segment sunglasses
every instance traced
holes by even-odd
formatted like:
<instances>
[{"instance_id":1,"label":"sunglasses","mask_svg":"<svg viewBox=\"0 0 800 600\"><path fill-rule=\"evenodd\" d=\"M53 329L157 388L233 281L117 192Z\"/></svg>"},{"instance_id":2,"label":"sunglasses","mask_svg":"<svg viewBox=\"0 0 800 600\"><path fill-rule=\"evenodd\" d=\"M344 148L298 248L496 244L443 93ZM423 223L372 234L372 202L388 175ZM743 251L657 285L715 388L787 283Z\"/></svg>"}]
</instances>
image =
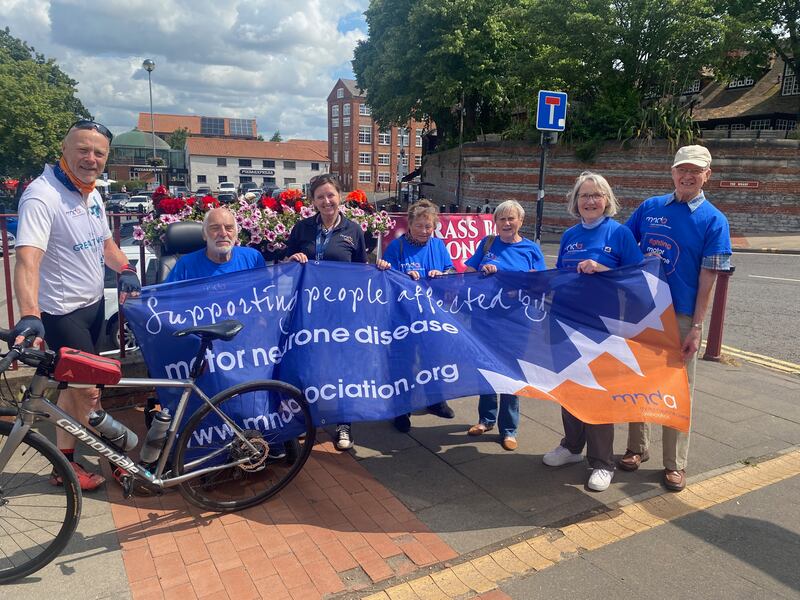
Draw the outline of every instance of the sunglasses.
<instances>
[{"instance_id":1,"label":"sunglasses","mask_svg":"<svg viewBox=\"0 0 800 600\"><path fill-rule=\"evenodd\" d=\"M91 120L82 119L77 121L69 128L67 133L73 129L90 130L96 130L109 140L109 144L113 139L113 135L108 128L101 124Z\"/></svg>"}]
</instances>

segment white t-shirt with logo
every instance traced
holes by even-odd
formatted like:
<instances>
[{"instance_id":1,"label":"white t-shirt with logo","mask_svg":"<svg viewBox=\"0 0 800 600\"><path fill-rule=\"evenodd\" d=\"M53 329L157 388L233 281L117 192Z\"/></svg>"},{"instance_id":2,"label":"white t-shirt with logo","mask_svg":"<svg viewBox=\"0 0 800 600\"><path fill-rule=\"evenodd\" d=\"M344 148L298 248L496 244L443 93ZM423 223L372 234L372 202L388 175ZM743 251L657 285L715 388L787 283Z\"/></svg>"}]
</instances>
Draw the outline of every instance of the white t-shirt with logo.
<instances>
[{"instance_id":1,"label":"white t-shirt with logo","mask_svg":"<svg viewBox=\"0 0 800 600\"><path fill-rule=\"evenodd\" d=\"M57 179L50 165L46 165L43 173L30 184L20 199L17 247L32 246L45 251L40 267L39 306L43 312L58 315L66 314L99 301L103 297L104 277L104 242L111 236L101 196L95 189L85 201L79 192L69 190Z\"/></svg>"}]
</instances>

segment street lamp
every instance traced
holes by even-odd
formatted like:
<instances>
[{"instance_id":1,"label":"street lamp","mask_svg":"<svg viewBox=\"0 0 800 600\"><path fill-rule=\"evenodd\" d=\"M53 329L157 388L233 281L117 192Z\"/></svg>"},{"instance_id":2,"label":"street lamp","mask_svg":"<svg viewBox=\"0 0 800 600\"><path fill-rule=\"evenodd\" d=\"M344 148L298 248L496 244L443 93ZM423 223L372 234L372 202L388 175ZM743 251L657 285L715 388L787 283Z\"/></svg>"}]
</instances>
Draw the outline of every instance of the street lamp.
<instances>
[{"instance_id":1,"label":"street lamp","mask_svg":"<svg viewBox=\"0 0 800 600\"><path fill-rule=\"evenodd\" d=\"M152 90L151 74L155 67L155 62L151 59L148 58L143 61L142 66L148 73L148 81L150 105L151 129L153 149L153 164L152 162L153 169L154 183L159 184L157 173L157 164L156 145L154 125Z\"/></svg>"}]
</instances>

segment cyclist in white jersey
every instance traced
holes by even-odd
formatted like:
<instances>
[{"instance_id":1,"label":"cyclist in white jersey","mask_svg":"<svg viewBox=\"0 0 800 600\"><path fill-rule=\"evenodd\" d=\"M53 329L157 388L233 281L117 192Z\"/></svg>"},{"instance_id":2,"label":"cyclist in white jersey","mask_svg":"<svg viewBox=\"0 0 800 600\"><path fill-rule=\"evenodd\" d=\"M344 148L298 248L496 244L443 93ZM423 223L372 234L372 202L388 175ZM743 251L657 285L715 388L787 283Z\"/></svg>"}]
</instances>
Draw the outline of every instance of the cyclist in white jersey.
<instances>
[{"instance_id":1,"label":"cyclist in white jersey","mask_svg":"<svg viewBox=\"0 0 800 600\"><path fill-rule=\"evenodd\" d=\"M14 289L22 316L14 329L18 335L27 330L45 340L49 348L57 352L62 346L95 353L104 317L103 297L104 265L119 273L120 304L130 295L138 295L141 287L138 277L124 254L111 238L101 195L94 188L95 180L103 172L108 155L112 135L106 127L90 120L80 120L70 127L62 143L62 157L56 165L46 165L42 174L29 185L20 199ZM100 409L100 391L96 389L70 389L61 391L57 405L86 426L90 411ZM72 464L83 490L96 489L105 481L100 474L87 472L74 458L75 438L57 428L57 445ZM50 483L60 485L60 478L53 476Z\"/></svg>"}]
</instances>

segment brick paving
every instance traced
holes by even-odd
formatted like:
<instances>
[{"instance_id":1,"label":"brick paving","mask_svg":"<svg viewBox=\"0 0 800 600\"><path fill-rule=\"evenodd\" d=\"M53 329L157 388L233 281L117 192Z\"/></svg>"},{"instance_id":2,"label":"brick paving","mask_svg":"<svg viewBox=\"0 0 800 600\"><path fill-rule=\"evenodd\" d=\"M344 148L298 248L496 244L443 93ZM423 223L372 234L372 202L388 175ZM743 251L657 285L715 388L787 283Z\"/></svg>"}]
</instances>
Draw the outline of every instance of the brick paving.
<instances>
[{"instance_id":1,"label":"brick paving","mask_svg":"<svg viewBox=\"0 0 800 600\"><path fill-rule=\"evenodd\" d=\"M219 514L207 512L186 502L177 491L160 496L123 499L121 489L113 483L107 468L108 494L133 598L139 600L175 598L184 599L317 599L342 592L353 592L424 567L454 559L459 556L348 454L336 451L331 440L322 432L309 460L294 481L276 497L260 505L235 513ZM132 409L114 415L134 428L142 421L140 412Z\"/></svg>"}]
</instances>

